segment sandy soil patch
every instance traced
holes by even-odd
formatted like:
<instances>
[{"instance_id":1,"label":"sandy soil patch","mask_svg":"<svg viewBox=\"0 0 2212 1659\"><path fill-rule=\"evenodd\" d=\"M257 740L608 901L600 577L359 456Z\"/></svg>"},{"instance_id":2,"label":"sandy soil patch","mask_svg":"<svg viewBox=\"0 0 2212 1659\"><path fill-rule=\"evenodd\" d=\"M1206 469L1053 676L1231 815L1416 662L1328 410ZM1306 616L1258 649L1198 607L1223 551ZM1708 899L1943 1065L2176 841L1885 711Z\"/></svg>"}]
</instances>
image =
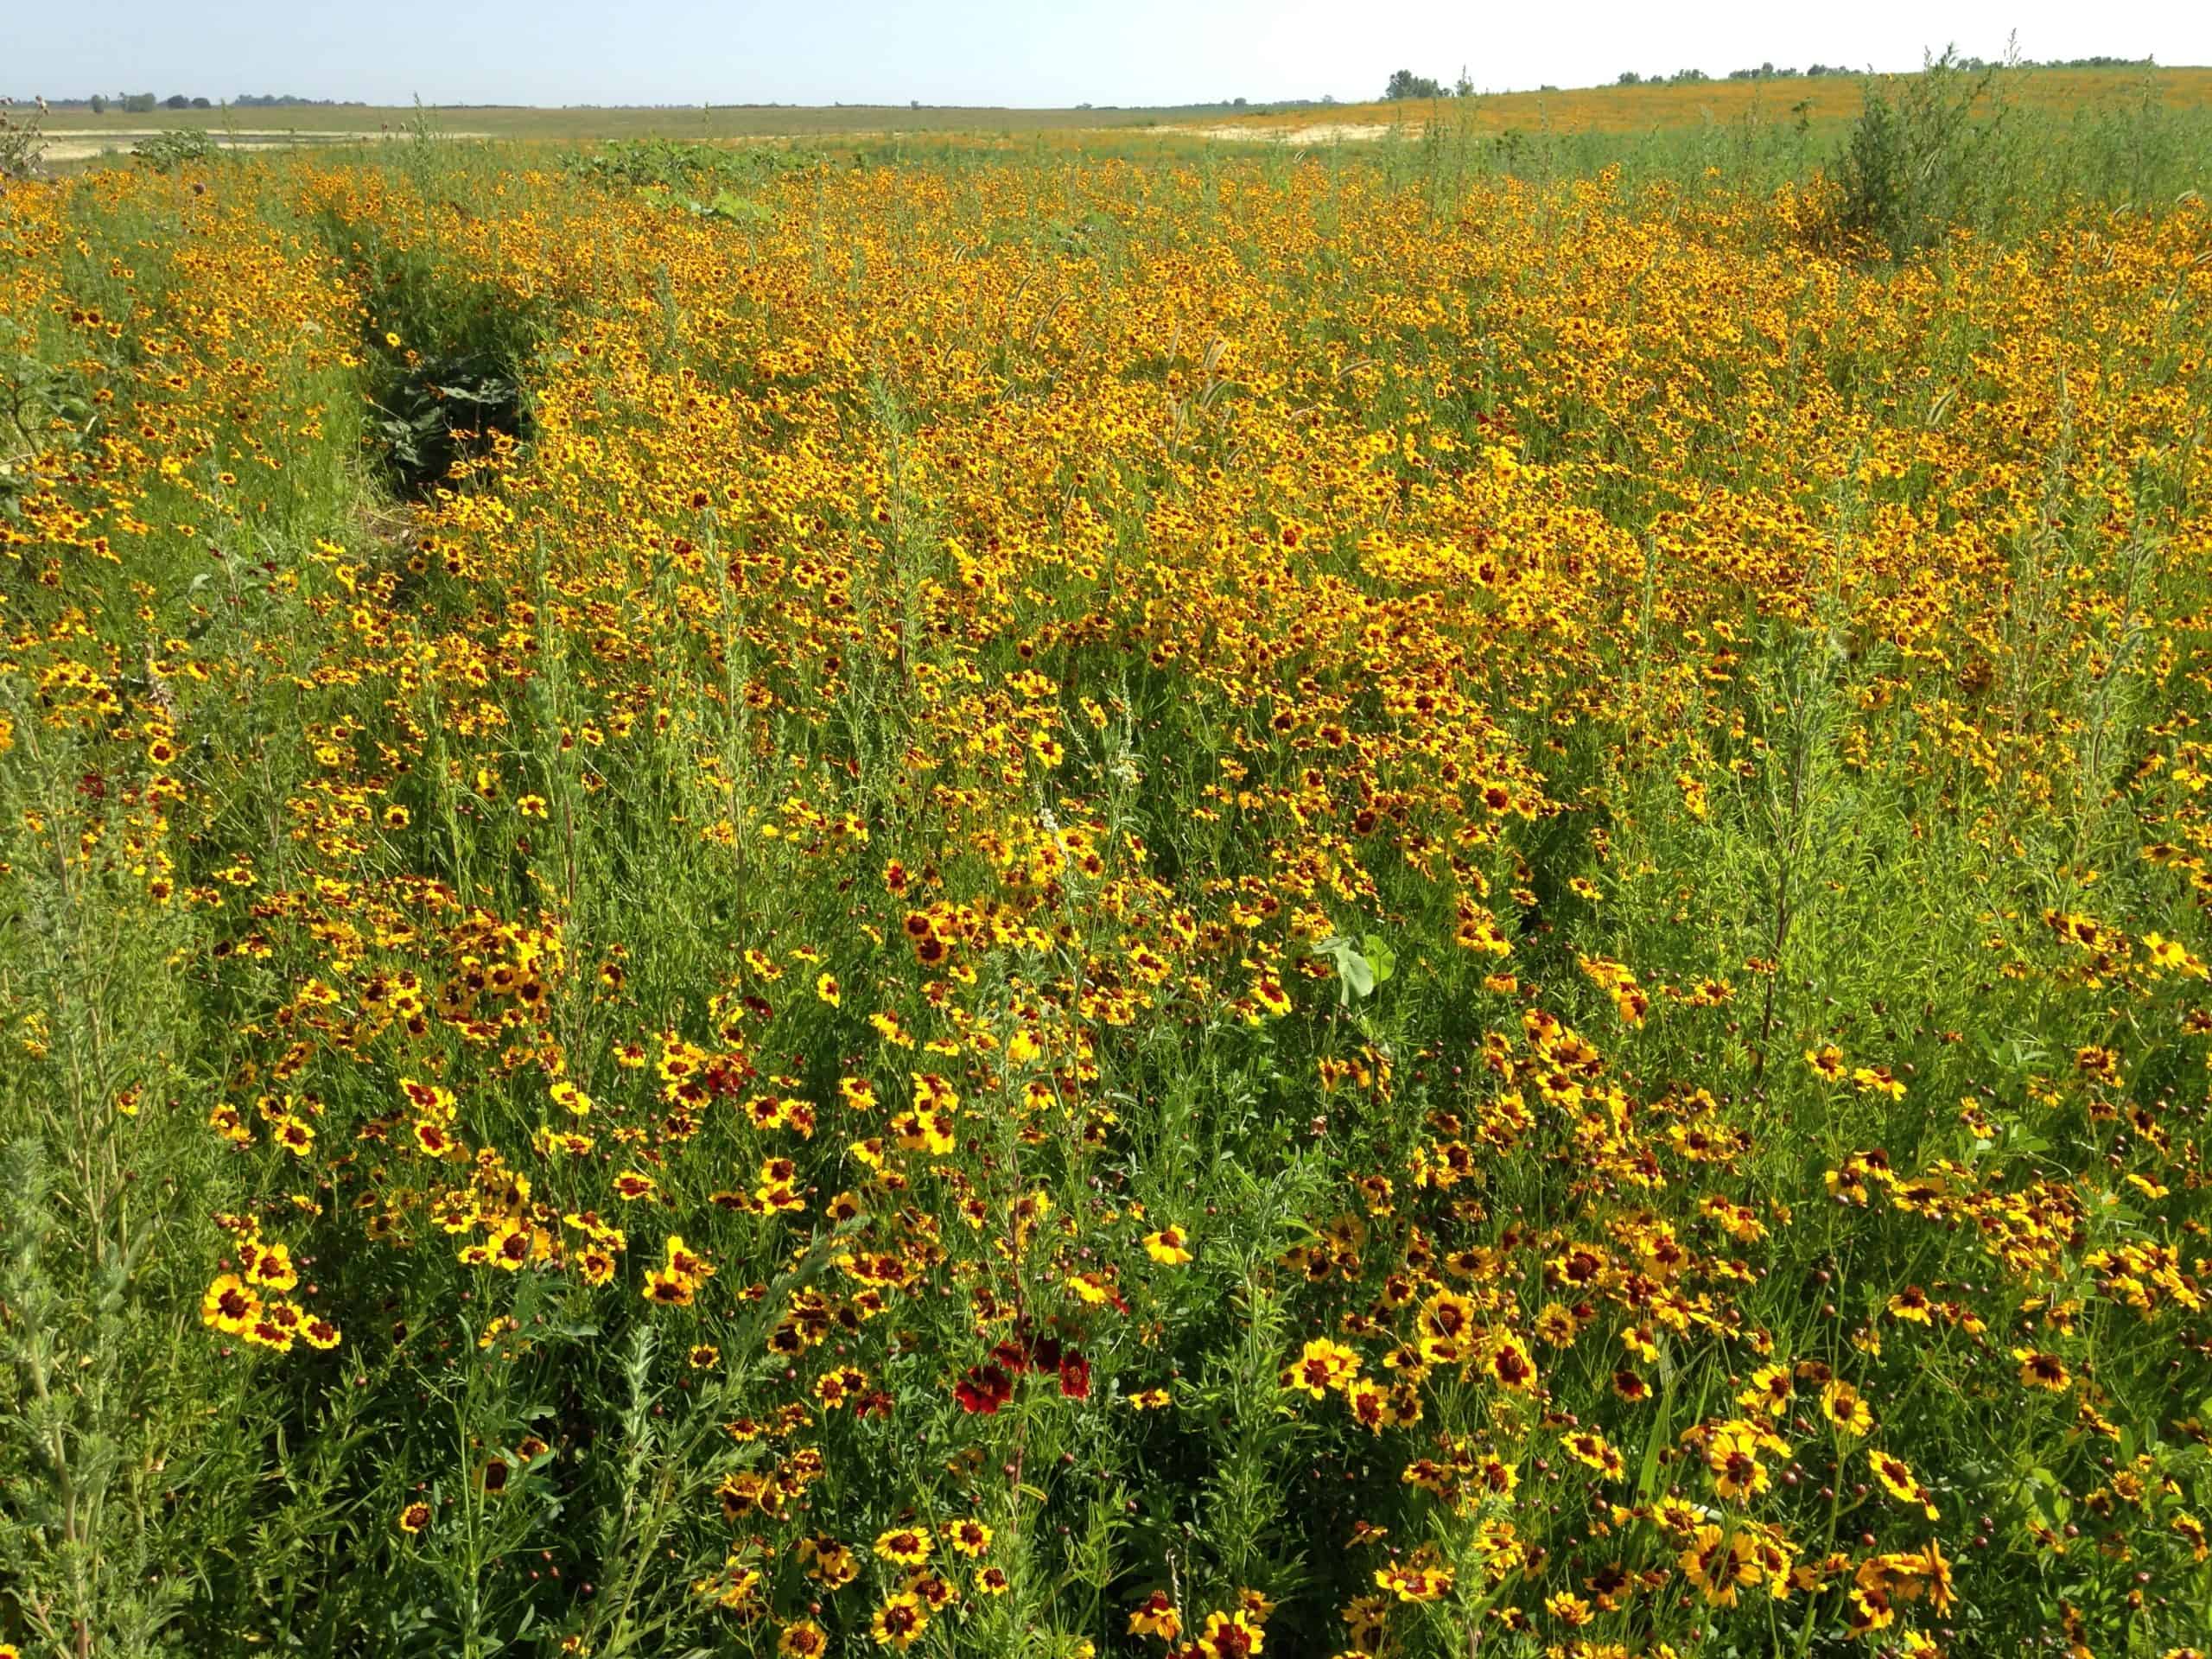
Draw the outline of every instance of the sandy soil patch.
<instances>
[{"instance_id":1,"label":"sandy soil patch","mask_svg":"<svg viewBox=\"0 0 2212 1659\"><path fill-rule=\"evenodd\" d=\"M208 136L219 149L271 149L300 146L390 141L408 136L398 131L316 131L271 129L240 129L233 132L211 130ZM157 137L164 128L134 128L48 132L44 143L45 158L51 163L90 160L103 155L126 152L142 141ZM482 138L490 135L471 132L446 132L437 136L450 138Z\"/></svg>"},{"instance_id":2,"label":"sandy soil patch","mask_svg":"<svg viewBox=\"0 0 2212 1659\"><path fill-rule=\"evenodd\" d=\"M1392 124L1350 123L1321 123L1291 128L1273 128L1250 124L1225 124L1209 127L1170 129L1204 137L1235 141L1308 144L1370 141L1385 137L1395 130L1409 137L1419 133L1419 124Z\"/></svg>"}]
</instances>

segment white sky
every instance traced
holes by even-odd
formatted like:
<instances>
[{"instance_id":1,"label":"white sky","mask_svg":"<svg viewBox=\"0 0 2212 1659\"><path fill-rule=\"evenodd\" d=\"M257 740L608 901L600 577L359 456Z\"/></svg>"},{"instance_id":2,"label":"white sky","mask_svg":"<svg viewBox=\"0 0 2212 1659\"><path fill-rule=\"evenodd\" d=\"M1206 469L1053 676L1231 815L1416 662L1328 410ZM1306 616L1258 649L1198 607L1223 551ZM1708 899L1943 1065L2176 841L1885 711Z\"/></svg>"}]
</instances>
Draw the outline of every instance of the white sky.
<instances>
[{"instance_id":1,"label":"white sky","mask_svg":"<svg viewBox=\"0 0 2212 1659\"><path fill-rule=\"evenodd\" d=\"M1638 0L1496 7L1426 0L0 0L0 92L79 98L96 89L223 97L270 92L371 101L563 103L907 102L1044 106L1305 98L1372 99L1401 66L1449 83L1462 69L1484 91L1597 85L1630 67L1647 74L1695 67L1715 75L1764 61L1798 68L1813 60L1890 70L1916 67L1925 47L1996 57L2013 30L2029 58L2153 54L2163 65L2212 64L2212 4L2206 0L1867 0L1840 9L1746 3L1668 5Z\"/></svg>"}]
</instances>

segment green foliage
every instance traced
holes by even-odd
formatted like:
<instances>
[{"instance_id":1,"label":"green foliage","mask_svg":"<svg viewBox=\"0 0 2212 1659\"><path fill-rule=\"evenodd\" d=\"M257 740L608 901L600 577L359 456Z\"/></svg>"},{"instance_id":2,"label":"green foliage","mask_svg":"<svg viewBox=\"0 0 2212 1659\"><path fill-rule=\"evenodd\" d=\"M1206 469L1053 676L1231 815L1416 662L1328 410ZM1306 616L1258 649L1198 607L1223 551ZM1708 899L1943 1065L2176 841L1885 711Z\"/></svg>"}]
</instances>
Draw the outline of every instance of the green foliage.
<instances>
[{"instance_id":1,"label":"green foliage","mask_svg":"<svg viewBox=\"0 0 2212 1659\"><path fill-rule=\"evenodd\" d=\"M8 110L0 110L0 183L29 179L39 171L44 153L44 142L40 121L35 114L25 118Z\"/></svg>"},{"instance_id":2,"label":"green foliage","mask_svg":"<svg viewBox=\"0 0 2212 1659\"><path fill-rule=\"evenodd\" d=\"M1435 78L1417 75L1409 70L1402 68L1392 73L1382 95L1386 101L1437 99L1444 96L1444 88Z\"/></svg>"},{"instance_id":3,"label":"green foliage","mask_svg":"<svg viewBox=\"0 0 2212 1659\"><path fill-rule=\"evenodd\" d=\"M1331 936L1314 945L1314 954L1330 960L1338 977L1341 1005L1347 1007L1372 995L1378 986L1389 979L1395 970L1395 958L1387 944L1376 935L1368 934L1358 943L1342 936Z\"/></svg>"},{"instance_id":4,"label":"green foliage","mask_svg":"<svg viewBox=\"0 0 2212 1659\"><path fill-rule=\"evenodd\" d=\"M663 138L610 141L591 150L569 151L560 157L560 164L573 175L601 183L642 188L653 187L687 196L715 188L728 189L756 187L784 173L817 164L811 151L776 145L757 144L739 146Z\"/></svg>"},{"instance_id":5,"label":"green foliage","mask_svg":"<svg viewBox=\"0 0 2212 1659\"><path fill-rule=\"evenodd\" d=\"M334 248L341 247L378 302L374 320L365 321L361 345L368 364L369 430L393 490L402 497L419 497L453 480L456 466L483 454L498 437L523 438L531 426L525 372L543 338L543 319L535 308L517 303L496 283L477 279L429 249L409 247L325 220L321 227Z\"/></svg>"},{"instance_id":6,"label":"green foliage","mask_svg":"<svg viewBox=\"0 0 2212 1659\"><path fill-rule=\"evenodd\" d=\"M180 129L163 131L138 142L130 151L134 162L155 172L166 173L183 165L207 163L219 154L213 137L198 129Z\"/></svg>"},{"instance_id":7,"label":"green foliage","mask_svg":"<svg viewBox=\"0 0 2212 1659\"><path fill-rule=\"evenodd\" d=\"M2008 111L2000 65L1970 73L1948 48L1892 92L1890 84L1869 77L1863 85L1863 109L1836 163L1835 175L1842 196L1837 220L1845 232L1876 243L1892 259L1902 261L1932 246L1954 226L1971 223L2020 186L2003 146Z\"/></svg>"}]
</instances>

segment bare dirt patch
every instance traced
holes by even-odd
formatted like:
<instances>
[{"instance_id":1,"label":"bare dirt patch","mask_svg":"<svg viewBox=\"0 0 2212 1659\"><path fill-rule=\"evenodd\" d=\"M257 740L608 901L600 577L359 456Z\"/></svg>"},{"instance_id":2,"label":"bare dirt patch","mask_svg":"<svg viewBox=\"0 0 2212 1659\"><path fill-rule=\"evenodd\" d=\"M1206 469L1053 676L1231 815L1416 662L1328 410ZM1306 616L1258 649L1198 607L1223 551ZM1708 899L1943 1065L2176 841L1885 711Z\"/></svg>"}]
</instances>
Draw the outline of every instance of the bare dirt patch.
<instances>
[{"instance_id":1,"label":"bare dirt patch","mask_svg":"<svg viewBox=\"0 0 2212 1659\"><path fill-rule=\"evenodd\" d=\"M1395 131L1408 136L1418 135L1419 124L1319 123L1291 128L1275 128L1249 124L1224 124L1208 127L1167 129L1209 138L1244 142L1267 142L1291 144L1321 144L1346 142L1366 142L1380 139Z\"/></svg>"},{"instance_id":2,"label":"bare dirt patch","mask_svg":"<svg viewBox=\"0 0 2212 1659\"><path fill-rule=\"evenodd\" d=\"M403 133L389 131L305 131L274 129L242 129L227 132L209 132L209 136L219 149L243 151L285 149L289 147L385 142L407 137ZM45 160L53 163L87 161L105 155L127 152L140 142L158 137L163 130L156 128L122 129L48 132L44 143ZM469 132L439 133L445 138L480 138L489 135Z\"/></svg>"}]
</instances>

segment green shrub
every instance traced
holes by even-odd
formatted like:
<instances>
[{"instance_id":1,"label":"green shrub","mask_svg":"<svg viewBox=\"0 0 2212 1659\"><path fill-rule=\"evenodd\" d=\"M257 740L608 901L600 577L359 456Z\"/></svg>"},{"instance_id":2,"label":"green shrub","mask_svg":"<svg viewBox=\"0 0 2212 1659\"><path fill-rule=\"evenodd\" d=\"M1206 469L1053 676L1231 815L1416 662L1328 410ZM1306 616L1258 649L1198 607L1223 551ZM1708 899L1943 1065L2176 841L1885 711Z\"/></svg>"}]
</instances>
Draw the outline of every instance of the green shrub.
<instances>
[{"instance_id":1,"label":"green shrub","mask_svg":"<svg viewBox=\"0 0 2212 1659\"><path fill-rule=\"evenodd\" d=\"M44 155L44 142L39 121L35 116L22 120L12 118L5 111L0 111L0 181L32 178L40 169Z\"/></svg>"},{"instance_id":2,"label":"green shrub","mask_svg":"<svg viewBox=\"0 0 2212 1659\"><path fill-rule=\"evenodd\" d=\"M1974 221L1983 206L2010 182L2009 170L1993 164L2008 113L1998 65L1969 73L1949 48L1928 60L1922 73L1904 79L1896 92L1871 77L1864 85L1864 107L1837 161L1835 173L1842 192L1837 223L1845 232L1877 243L1899 262L1936 244L1953 225Z\"/></svg>"},{"instance_id":3,"label":"green shrub","mask_svg":"<svg viewBox=\"0 0 2212 1659\"><path fill-rule=\"evenodd\" d=\"M206 131L188 129L165 130L139 142L130 151L133 161L156 172L167 173L181 165L203 163L214 160L219 151L214 139Z\"/></svg>"}]
</instances>

